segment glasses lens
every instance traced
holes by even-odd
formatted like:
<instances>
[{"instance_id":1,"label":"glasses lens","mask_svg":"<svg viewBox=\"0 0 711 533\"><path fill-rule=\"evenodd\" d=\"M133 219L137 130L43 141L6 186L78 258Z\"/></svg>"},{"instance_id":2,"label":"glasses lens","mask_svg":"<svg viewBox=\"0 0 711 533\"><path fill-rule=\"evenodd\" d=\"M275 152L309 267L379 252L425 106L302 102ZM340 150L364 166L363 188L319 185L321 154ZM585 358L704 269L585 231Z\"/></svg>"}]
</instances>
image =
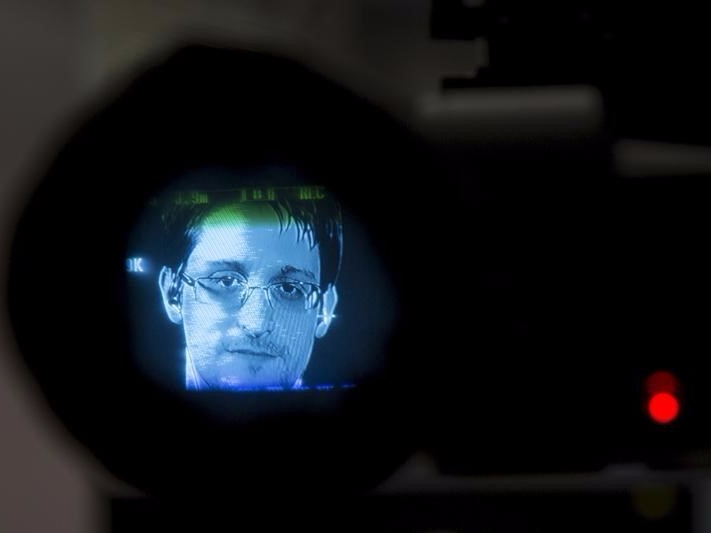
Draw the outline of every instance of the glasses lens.
<instances>
[{"instance_id":1,"label":"glasses lens","mask_svg":"<svg viewBox=\"0 0 711 533\"><path fill-rule=\"evenodd\" d=\"M203 303L216 303L229 306L238 307L240 306L244 298L247 285L245 280L238 274L234 272L217 272L210 276L198 280L197 300Z\"/></svg>"},{"instance_id":2,"label":"glasses lens","mask_svg":"<svg viewBox=\"0 0 711 533\"><path fill-rule=\"evenodd\" d=\"M313 285L296 282L287 282L274 283L268 287L271 304L276 308L292 311L302 311L312 309L315 305L316 298L312 297L318 292Z\"/></svg>"}]
</instances>

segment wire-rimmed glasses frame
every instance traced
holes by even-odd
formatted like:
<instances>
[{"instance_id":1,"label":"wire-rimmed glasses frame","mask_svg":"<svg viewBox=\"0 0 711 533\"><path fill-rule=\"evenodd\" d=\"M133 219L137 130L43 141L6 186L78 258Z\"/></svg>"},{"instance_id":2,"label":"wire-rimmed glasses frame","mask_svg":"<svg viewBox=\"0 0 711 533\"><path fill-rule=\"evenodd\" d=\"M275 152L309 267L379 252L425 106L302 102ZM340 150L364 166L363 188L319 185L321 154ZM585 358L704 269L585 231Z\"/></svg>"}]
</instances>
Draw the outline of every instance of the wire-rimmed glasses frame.
<instances>
[{"instance_id":1,"label":"wire-rimmed glasses frame","mask_svg":"<svg viewBox=\"0 0 711 533\"><path fill-rule=\"evenodd\" d=\"M196 301L202 303L218 303L234 309L243 307L256 289L260 289L265 293L266 299L272 309L284 309L305 312L318 307L322 297L322 289L318 284L289 279L276 281L265 285L248 285L247 278L236 272L223 272L228 275L215 276L215 272L209 276L192 277L182 270L179 275L180 280L193 288ZM228 279L233 279L237 284L230 286L218 285ZM199 293L207 293L207 297L201 297ZM303 301L303 305L298 304Z\"/></svg>"}]
</instances>

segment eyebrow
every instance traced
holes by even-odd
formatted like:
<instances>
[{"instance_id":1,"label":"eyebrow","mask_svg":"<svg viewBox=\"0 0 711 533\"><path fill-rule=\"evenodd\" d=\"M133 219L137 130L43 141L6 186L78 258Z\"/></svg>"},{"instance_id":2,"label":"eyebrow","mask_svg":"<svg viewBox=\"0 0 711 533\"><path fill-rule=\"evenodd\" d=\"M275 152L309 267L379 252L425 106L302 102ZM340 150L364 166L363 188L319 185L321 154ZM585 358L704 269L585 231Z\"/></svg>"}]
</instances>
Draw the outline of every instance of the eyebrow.
<instances>
[{"instance_id":1,"label":"eyebrow","mask_svg":"<svg viewBox=\"0 0 711 533\"><path fill-rule=\"evenodd\" d=\"M246 269L243 263L237 261L225 260L220 260L216 261L207 261L205 264L205 269L213 271L220 270L229 270L237 272L245 276L247 275Z\"/></svg>"},{"instance_id":2,"label":"eyebrow","mask_svg":"<svg viewBox=\"0 0 711 533\"><path fill-rule=\"evenodd\" d=\"M309 270L305 269L300 269L290 265L287 265L281 268L281 273L286 275L289 274L300 273L316 282L316 277L314 273Z\"/></svg>"},{"instance_id":3,"label":"eyebrow","mask_svg":"<svg viewBox=\"0 0 711 533\"><path fill-rule=\"evenodd\" d=\"M218 261L209 261L205 263L205 268L212 271L221 270L232 270L241 274L246 277L249 275L243 263L238 261L224 260L220 260ZM316 276L312 271L295 267L291 265L285 265L280 270L282 275L301 274L314 281L317 280Z\"/></svg>"}]
</instances>

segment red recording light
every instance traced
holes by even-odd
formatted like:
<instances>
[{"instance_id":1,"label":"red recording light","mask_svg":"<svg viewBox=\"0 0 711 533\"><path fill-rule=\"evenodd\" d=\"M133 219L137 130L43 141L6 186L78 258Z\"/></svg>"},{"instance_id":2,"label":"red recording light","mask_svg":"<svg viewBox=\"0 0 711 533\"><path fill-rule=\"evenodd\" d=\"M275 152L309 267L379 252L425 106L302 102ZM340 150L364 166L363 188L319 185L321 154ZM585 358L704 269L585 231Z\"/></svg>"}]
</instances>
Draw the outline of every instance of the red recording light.
<instances>
[{"instance_id":1,"label":"red recording light","mask_svg":"<svg viewBox=\"0 0 711 533\"><path fill-rule=\"evenodd\" d=\"M680 409L680 404L678 396L680 388L680 383L676 376L670 372L666 371L657 371L648 376L645 381L646 395L646 406L649 416L656 422L660 424L667 424L673 421L678 417Z\"/></svg>"},{"instance_id":2,"label":"red recording light","mask_svg":"<svg viewBox=\"0 0 711 533\"><path fill-rule=\"evenodd\" d=\"M666 424L671 422L676 419L679 413L680 407L678 399L673 394L666 392L658 392L651 396L647 405L648 411L651 418L656 422L662 424Z\"/></svg>"}]
</instances>

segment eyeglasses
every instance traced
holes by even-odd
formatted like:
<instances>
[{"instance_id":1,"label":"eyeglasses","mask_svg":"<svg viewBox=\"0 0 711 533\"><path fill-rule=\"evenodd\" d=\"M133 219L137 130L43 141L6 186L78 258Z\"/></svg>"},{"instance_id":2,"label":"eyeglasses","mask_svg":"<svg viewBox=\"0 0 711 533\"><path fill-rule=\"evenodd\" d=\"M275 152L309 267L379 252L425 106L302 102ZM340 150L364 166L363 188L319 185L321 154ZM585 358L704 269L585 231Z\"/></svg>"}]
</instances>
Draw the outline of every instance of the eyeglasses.
<instances>
[{"instance_id":1,"label":"eyeglasses","mask_svg":"<svg viewBox=\"0 0 711 533\"><path fill-rule=\"evenodd\" d=\"M265 292L267 300L272 309L293 312L303 312L313 309L318 305L322 292L321 288L315 284L293 280L284 280L271 283L265 286L249 286L247 280L242 274L232 271L218 271L206 277L194 278L181 271L180 279L195 290L195 298L197 302L218 304L229 310L236 310L244 306L254 290L259 289Z\"/></svg>"}]
</instances>

